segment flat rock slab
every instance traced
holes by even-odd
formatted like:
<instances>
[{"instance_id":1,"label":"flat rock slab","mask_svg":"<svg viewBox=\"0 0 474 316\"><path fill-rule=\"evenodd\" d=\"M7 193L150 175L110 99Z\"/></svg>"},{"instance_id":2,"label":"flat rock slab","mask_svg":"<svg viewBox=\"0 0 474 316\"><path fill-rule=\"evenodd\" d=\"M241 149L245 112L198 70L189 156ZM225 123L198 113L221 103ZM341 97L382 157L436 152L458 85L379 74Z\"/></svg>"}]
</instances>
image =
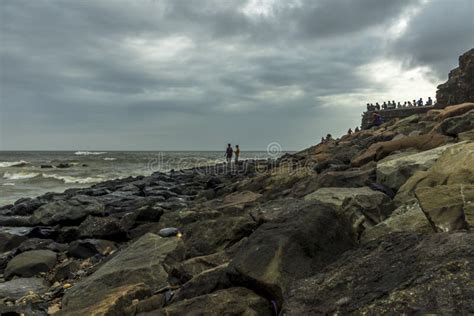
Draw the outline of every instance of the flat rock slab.
<instances>
[{"instance_id":1,"label":"flat rock slab","mask_svg":"<svg viewBox=\"0 0 474 316\"><path fill-rule=\"evenodd\" d=\"M40 295L44 293L49 289L49 285L41 278L17 278L0 284L0 298L7 298L16 300L26 295L30 292Z\"/></svg>"},{"instance_id":2,"label":"flat rock slab","mask_svg":"<svg viewBox=\"0 0 474 316\"><path fill-rule=\"evenodd\" d=\"M5 275L6 279L10 279L14 276L27 277L32 277L42 272L48 272L55 265L57 261L57 257L56 253L50 250L34 250L30 251L24 252L14 257L7 265L5 271Z\"/></svg>"},{"instance_id":3,"label":"flat rock slab","mask_svg":"<svg viewBox=\"0 0 474 316\"><path fill-rule=\"evenodd\" d=\"M155 291L168 285L168 275L163 266L170 254L179 256L182 241L178 238L163 238L154 234L148 233L140 238L103 265L94 273L78 283L67 292L63 299L63 314L68 315L86 315L95 314L96 308L113 310L115 302L119 302L118 298L126 294L127 297L133 297L147 291ZM144 284L137 288L136 284Z\"/></svg>"}]
</instances>

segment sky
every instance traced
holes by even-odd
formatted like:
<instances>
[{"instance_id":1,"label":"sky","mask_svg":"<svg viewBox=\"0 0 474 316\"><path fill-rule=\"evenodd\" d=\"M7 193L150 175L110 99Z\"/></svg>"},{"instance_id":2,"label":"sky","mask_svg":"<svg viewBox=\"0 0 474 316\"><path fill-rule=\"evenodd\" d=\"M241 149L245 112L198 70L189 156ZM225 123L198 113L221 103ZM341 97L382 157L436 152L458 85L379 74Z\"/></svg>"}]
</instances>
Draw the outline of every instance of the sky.
<instances>
[{"instance_id":1,"label":"sky","mask_svg":"<svg viewBox=\"0 0 474 316\"><path fill-rule=\"evenodd\" d=\"M270 143L278 143L283 150L299 150L317 143L327 133L337 136L358 125L366 102L403 101L435 96L436 86L446 80L450 69L458 66L458 56L474 46L474 0L134 0L0 0L0 150L221 150L229 143L239 144L242 150L265 150Z\"/></svg>"}]
</instances>

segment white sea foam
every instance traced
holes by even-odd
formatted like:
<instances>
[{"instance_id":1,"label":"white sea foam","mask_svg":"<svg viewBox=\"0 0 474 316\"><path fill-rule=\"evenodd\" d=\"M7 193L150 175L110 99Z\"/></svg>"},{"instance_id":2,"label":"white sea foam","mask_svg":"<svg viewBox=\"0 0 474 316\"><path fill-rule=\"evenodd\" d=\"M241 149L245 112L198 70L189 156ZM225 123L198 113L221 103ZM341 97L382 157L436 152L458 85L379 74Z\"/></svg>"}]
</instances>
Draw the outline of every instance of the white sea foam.
<instances>
[{"instance_id":1,"label":"white sea foam","mask_svg":"<svg viewBox=\"0 0 474 316\"><path fill-rule=\"evenodd\" d=\"M19 173L13 172L5 172L3 176L3 178L11 180L17 180L33 178L39 175L39 173L29 172L17 172Z\"/></svg>"},{"instance_id":2,"label":"white sea foam","mask_svg":"<svg viewBox=\"0 0 474 316\"><path fill-rule=\"evenodd\" d=\"M82 151L79 151L75 152L75 155L99 155L107 153L108 152L98 152Z\"/></svg>"},{"instance_id":3,"label":"white sea foam","mask_svg":"<svg viewBox=\"0 0 474 316\"><path fill-rule=\"evenodd\" d=\"M15 184L16 183L12 183L8 182L8 183L1 184L4 186L14 186Z\"/></svg>"},{"instance_id":4,"label":"white sea foam","mask_svg":"<svg viewBox=\"0 0 474 316\"><path fill-rule=\"evenodd\" d=\"M0 162L0 167L9 167L23 164L27 164L29 162L25 161L21 160L22 161L6 162Z\"/></svg>"},{"instance_id":5,"label":"white sea foam","mask_svg":"<svg viewBox=\"0 0 474 316\"><path fill-rule=\"evenodd\" d=\"M42 176L45 178L51 178L62 181L67 184L75 183L80 184L95 183L99 182L104 181L104 178L99 176L100 177L83 177L85 178L70 176L65 176L54 174L44 174L43 172Z\"/></svg>"},{"instance_id":6,"label":"white sea foam","mask_svg":"<svg viewBox=\"0 0 474 316\"><path fill-rule=\"evenodd\" d=\"M113 161L117 159L117 158L110 157L107 157L103 158L103 160L108 161Z\"/></svg>"}]
</instances>

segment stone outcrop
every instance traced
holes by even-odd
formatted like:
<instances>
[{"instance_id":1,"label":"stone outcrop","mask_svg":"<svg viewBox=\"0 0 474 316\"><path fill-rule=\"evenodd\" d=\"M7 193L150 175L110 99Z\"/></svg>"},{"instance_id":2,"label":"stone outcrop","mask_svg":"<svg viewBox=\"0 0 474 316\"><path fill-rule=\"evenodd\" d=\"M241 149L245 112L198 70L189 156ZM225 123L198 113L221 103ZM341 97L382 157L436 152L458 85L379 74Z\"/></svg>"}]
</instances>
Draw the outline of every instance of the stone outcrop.
<instances>
[{"instance_id":1,"label":"stone outcrop","mask_svg":"<svg viewBox=\"0 0 474 316\"><path fill-rule=\"evenodd\" d=\"M165 269L165 262L170 254L174 252L178 252L183 242L178 238L162 238L153 234L146 234L102 266L90 276L69 290L63 301L63 313L67 315L102 314L97 311L101 310L105 315L107 310L112 310L120 300L130 301L144 294L149 294L168 285L168 274Z\"/></svg>"},{"instance_id":2,"label":"stone outcrop","mask_svg":"<svg viewBox=\"0 0 474 316\"><path fill-rule=\"evenodd\" d=\"M446 106L455 104L459 104L467 102L474 102L474 48L459 57L459 67L452 70L449 74L448 81L438 86L436 95L437 101L440 106Z\"/></svg>"},{"instance_id":3,"label":"stone outcrop","mask_svg":"<svg viewBox=\"0 0 474 316\"><path fill-rule=\"evenodd\" d=\"M377 165L377 182L385 185L397 191L416 171L423 171L430 168L444 151L453 145L446 145L418 153L410 153L410 152L399 155L392 155L383 160L379 161Z\"/></svg>"},{"instance_id":4,"label":"stone outcrop","mask_svg":"<svg viewBox=\"0 0 474 316\"><path fill-rule=\"evenodd\" d=\"M371 161L378 161L388 156L392 153L396 151L411 149L423 151L435 148L447 144L450 140L450 138L443 135L435 134L423 134L425 135L409 136L399 139L373 144L363 153L352 160L352 165L355 167L359 167Z\"/></svg>"},{"instance_id":5,"label":"stone outcrop","mask_svg":"<svg viewBox=\"0 0 474 316\"><path fill-rule=\"evenodd\" d=\"M357 249L347 252L325 270L311 277L297 282L292 288L284 308L284 315L299 315L366 314L370 315L399 314L433 314L466 315L474 313L472 282L472 276L474 272L474 251L472 246L474 235L470 233L443 234L425 236L414 234L392 234L379 240L371 242Z\"/></svg>"}]
</instances>

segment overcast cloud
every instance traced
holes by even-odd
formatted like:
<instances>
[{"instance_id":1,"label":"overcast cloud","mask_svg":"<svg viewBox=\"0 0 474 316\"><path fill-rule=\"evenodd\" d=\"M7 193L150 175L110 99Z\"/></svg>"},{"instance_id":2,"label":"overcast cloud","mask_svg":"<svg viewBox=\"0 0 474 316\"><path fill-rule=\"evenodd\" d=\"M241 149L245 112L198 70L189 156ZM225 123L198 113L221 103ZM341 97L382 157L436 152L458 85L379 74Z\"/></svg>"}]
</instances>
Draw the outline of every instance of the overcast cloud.
<instances>
[{"instance_id":1,"label":"overcast cloud","mask_svg":"<svg viewBox=\"0 0 474 316\"><path fill-rule=\"evenodd\" d=\"M220 149L228 142L239 143L244 150L265 149L269 142L278 141L285 150L296 150L312 145L327 133L338 135L359 124L365 103L391 99L399 101L435 95L436 86L446 80L448 71L457 66L458 56L474 46L474 0L356 0L253 0L249 1L195 0L79 0L0 0L1 24L0 52L1 56L0 81L0 150L205 150Z\"/></svg>"}]
</instances>

